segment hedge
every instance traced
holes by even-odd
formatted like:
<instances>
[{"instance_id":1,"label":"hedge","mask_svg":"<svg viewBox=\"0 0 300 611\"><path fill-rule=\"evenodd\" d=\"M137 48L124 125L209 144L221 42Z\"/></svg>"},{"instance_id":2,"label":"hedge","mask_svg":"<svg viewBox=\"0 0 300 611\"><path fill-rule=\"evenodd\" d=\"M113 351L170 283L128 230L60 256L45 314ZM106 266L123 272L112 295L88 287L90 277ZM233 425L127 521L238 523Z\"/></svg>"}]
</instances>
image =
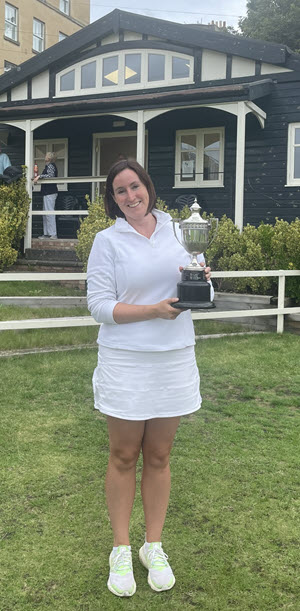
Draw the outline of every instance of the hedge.
<instances>
[{"instance_id":1,"label":"hedge","mask_svg":"<svg viewBox=\"0 0 300 611\"><path fill-rule=\"evenodd\" d=\"M276 269L300 269L300 219L296 219L290 223L286 221L277 219L274 225L261 223L258 227L247 224L241 233L231 219L224 215L220 220L217 234L205 254L207 263L215 271L269 270ZM81 223L78 235L77 255L86 267L89 254L96 233L113 224L112 220L105 215L104 204L102 196L98 196L93 203L87 198L89 214ZM242 278L240 279L214 279L214 286L218 290L242 293L263 294L277 294L277 278ZM286 296L292 298L296 303L300 303L300 286L299 277L291 277L286 279ZM173 218L187 218L191 214L189 209L186 205L182 210L168 209L163 200L158 199L156 207L170 213ZM202 217L206 218L213 217L203 212Z\"/></svg>"},{"instance_id":2,"label":"hedge","mask_svg":"<svg viewBox=\"0 0 300 611\"><path fill-rule=\"evenodd\" d=\"M30 199L26 190L26 185L25 166L23 169L23 177L14 182L9 185L4 184L0 185L0 271L7 267L11 266L16 261L21 241L25 233L30 202Z\"/></svg>"}]
</instances>

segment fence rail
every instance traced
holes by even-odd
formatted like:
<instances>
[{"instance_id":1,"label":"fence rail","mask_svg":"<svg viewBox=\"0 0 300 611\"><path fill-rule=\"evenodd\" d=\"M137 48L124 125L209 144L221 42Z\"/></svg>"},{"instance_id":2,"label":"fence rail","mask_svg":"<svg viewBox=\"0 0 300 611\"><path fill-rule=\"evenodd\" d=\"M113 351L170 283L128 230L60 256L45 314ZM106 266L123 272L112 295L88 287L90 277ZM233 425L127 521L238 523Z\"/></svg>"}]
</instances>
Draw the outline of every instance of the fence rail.
<instances>
[{"instance_id":1,"label":"fence rail","mask_svg":"<svg viewBox=\"0 0 300 611\"><path fill-rule=\"evenodd\" d=\"M211 320L236 318L240 317L277 316L277 333L282 333L284 329L284 315L289 314L300 314L300 307L284 307L285 293L285 277L300 276L300 270L249 270L245 271L212 272L212 278L234 278L257 277L278 277L278 300L276 308L266 308L255 310L211 311L192 312L192 318L195 320ZM90 326L99 324L90 316L79 316L77 317L67 317L0 321L0 330L34 329L67 327ZM0 281L33 281L86 280L86 273L29 273L25 272L17 273L9 273L0 274Z\"/></svg>"}]
</instances>

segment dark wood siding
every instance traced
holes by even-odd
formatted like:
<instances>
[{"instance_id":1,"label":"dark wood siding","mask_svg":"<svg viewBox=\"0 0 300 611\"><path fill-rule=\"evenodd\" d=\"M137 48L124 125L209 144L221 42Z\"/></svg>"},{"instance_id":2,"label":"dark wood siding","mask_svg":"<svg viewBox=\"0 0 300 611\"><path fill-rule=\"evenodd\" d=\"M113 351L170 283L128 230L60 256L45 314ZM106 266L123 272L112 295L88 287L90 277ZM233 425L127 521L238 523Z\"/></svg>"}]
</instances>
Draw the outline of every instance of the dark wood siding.
<instances>
[{"instance_id":1,"label":"dark wood siding","mask_svg":"<svg viewBox=\"0 0 300 611\"><path fill-rule=\"evenodd\" d=\"M64 119L51 122L46 124L34 132L34 140L43 139L68 138L68 176L88 176L92 175L92 163L93 133L109 132L136 129L136 125L131 122L127 121L124 128L113 129L113 121L117 118L109 115L104 117L94 117L73 119ZM69 184L68 191L60 191L56 203L56 209L64 209L64 200L66 195L74 197L74 208L87 209L86 199L86 195L91 196L91 185L88 183ZM70 217L62 219L58 215L57 220L57 228L59 237L76 237L76 232L78 225ZM35 217L33 220L33 235L36 236L42 233L42 217ZM37 210L42 208L42 196L38 193L34 193L33 202L33 209Z\"/></svg>"},{"instance_id":2,"label":"dark wood siding","mask_svg":"<svg viewBox=\"0 0 300 611\"><path fill-rule=\"evenodd\" d=\"M296 81L290 81L285 83L281 82L276 84L271 96L257 102L267 113L265 128L261 129L260 125L253 116L247 118L247 134L245 180L244 223L257 224L262 220L269 223L274 223L276 217L282 218L290 222L300 215L300 187L286 187L287 177L287 159L288 129L289 123L300 121L300 83Z\"/></svg>"},{"instance_id":3,"label":"dark wood siding","mask_svg":"<svg viewBox=\"0 0 300 611\"><path fill-rule=\"evenodd\" d=\"M195 194L202 209L219 217L225 214L231 217L234 209L234 194L236 118L228 113L208 108L199 108L184 110L172 111L153 120L148 124L149 136L149 171L155 185L158 196L165 201L169 207L177 207L176 200L182 194ZM225 166L224 187L212 188L174 188L175 164L175 146L176 130L206 127L225 127Z\"/></svg>"}]
</instances>

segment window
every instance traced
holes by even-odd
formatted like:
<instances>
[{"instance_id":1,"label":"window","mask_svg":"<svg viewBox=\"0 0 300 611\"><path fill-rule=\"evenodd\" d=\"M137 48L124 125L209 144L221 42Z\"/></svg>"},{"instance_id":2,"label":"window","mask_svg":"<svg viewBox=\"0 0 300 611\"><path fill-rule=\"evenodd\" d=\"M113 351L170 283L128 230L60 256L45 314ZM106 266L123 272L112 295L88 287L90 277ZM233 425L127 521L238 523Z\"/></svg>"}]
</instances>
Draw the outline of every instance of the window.
<instances>
[{"instance_id":1,"label":"window","mask_svg":"<svg viewBox=\"0 0 300 611\"><path fill-rule=\"evenodd\" d=\"M300 185L300 123L294 123L289 124L288 137L287 165L287 186L291 186Z\"/></svg>"},{"instance_id":2,"label":"window","mask_svg":"<svg viewBox=\"0 0 300 611\"><path fill-rule=\"evenodd\" d=\"M124 78L125 84L129 84L140 83L141 79L141 55L142 54L138 53L125 54L125 73Z\"/></svg>"},{"instance_id":3,"label":"window","mask_svg":"<svg viewBox=\"0 0 300 611\"><path fill-rule=\"evenodd\" d=\"M172 59L172 79L175 79L188 78L190 73L190 61L189 59L181 58L177 56L173 56Z\"/></svg>"},{"instance_id":4,"label":"window","mask_svg":"<svg viewBox=\"0 0 300 611\"><path fill-rule=\"evenodd\" d=\"M152 82L153 81L160 81L165 79L165 55L159 54L149 53L148 58L148 81Z\"/></svg>"},{"instance_id":5,"label":"window","mask_svg":"<svg viewBox=\"0 0 300 611\"><path fill-rule=\"evenodd\" d=\"M95 88L96 80L96 62L94 61L89 63L85 64L81 67L81 87L82 89L91 88Z\"/></svg>"},{"instance_id":6,"label":"window","mask_svg":"<svg viewBox=\"0 0 300 611\"><path fill-rule=\"evenodd\" d=\"M13 68L17 65L9 61L5 60L4 61L4 72L8 72L9 71Z\"/></svg>"},{"instance_id":7,"label":"window","mask_svg":"<svg viewBox=\"0 0 300 611\"><path fill-rule=\"evenodd\" d=\"M59 42L65 39L66 37L67 39L67 35L61 32L59 32Z\"/></svg>"},{"instance_id":8,"label":"window","mask_svg":"<svg viewBox=\"0 0 300 611\"><path fill-rule=\"evenodd\" d=\"M37 52L41 52L44 50L45 46L45 24L41 21L35 18L33 20L33 50Z\"/></svg>"},{"instance_id":9,"label":"window","mask_svg":"<svg viewBox=\"0 0 300 611\"><path fill-rule=\"evenodd\" d=\"M18 41L18 9L12 5L5 3L5 36L10 39L16 42Z\"/></svg>"},{"instance_id":10,"label":"window","mask_svg":"<svg viewBox=\"0 0 300 611\"><path fill-rule=\"evenodd\" d=\"M71 14L70 13L70 0L60 0L60 4L59 5L60 11L67 15Z\"/></svg>"},{"instance_id":11,"label":"window","mask_svg":"<svg viewBox=\"0 0 300 611\"><path fill-rule=\"evenodd\" d=\"M61 76L60 81L60 90L63 91L69 91L74 90L75 84L75 71L74 69Z\"/></svg>"},{"instance_id":12,"label":"window","mask_svg":"<svg viewBox=\"0 0 300 611\"><path fill-rule=\"evenodd\" d=\"M34 158L33 163L38 165L38 170L40 174L45 166L45 157L47 152L53 152L56 156L56 161L55 161L57 168L59 177L64 177L68 175L68 139L49 139L47 140L37 140L33 142L34 154ZM66 183L58 184L58 191L66 191L68 187ZM40 184L34 185L34 191L40 191Z\"/></svg>"},{"instance_id":13,"label":"window","mask_svg":"<svg viewBox=\"0 0 300 611\"><path fill-rule=\"evenodd\" d=\"M117 85L119 79L118 60L118 56L111 56L113 57L103 58L103 63L102 86L108 86Z\"/></svg>"},{"instance_id":14,"label":"window","mask_svg":"<svg viewBox=\"0 0 300 611\"><path fill-rule=\"evenodd\" d=\"M135 50L101 54L88 60L83 60L63 70L56 75L56 96L63 97L68 90L69 95L77 96L87 94L108 92L116 90L121 91L141 89L162 86L169 86L193 83L194 57L168 51L158 51L143 49Z\"/></svg>"},{"instance_id":15,"label":"window","mask_svg":"<svg viewBox=\"0 0 300 611\"><path fill-rule=\"evenodd\" d=\"M223 186L224 182L224 128L213 128L190 130L181 130L176 132L175 175L175 187L214 187Z\"/></svg>"}]
</instances>

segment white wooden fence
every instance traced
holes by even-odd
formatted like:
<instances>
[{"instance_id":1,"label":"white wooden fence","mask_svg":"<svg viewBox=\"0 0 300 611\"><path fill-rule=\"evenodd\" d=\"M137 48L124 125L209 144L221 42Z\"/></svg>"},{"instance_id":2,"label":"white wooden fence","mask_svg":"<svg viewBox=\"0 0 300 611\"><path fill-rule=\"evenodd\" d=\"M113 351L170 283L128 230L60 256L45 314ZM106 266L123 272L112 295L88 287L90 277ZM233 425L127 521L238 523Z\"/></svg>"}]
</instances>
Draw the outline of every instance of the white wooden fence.
<instances>
[{"instance_id":1,"label":"white wooden fence","mask_svg":"<svg viewBox=\"0 0 300 611\"><path fill-rule=\"evenodd\" d=\"M219 272L212 272L212 278L268 277L279 277L278 290L278 300L277 307L272 308L226 311L212 310L193 312L191 317L195 320L208 320L227 319L240 317L277 316L277 332L282 333L284 329L284 315L289 314L300 314L300 307L284 307L285 291L285 278L288 276L300 276L300 270L260 270L256 271L241 271ZM32 329L85 326L99 325L91 316L76 316L72 317L66 317L0 321L0 330ZM86 280L86 273L30 273L22 272L20 273L6 273L0 274L0 281L31 281Z\"/></svg>"}]
</instances>

